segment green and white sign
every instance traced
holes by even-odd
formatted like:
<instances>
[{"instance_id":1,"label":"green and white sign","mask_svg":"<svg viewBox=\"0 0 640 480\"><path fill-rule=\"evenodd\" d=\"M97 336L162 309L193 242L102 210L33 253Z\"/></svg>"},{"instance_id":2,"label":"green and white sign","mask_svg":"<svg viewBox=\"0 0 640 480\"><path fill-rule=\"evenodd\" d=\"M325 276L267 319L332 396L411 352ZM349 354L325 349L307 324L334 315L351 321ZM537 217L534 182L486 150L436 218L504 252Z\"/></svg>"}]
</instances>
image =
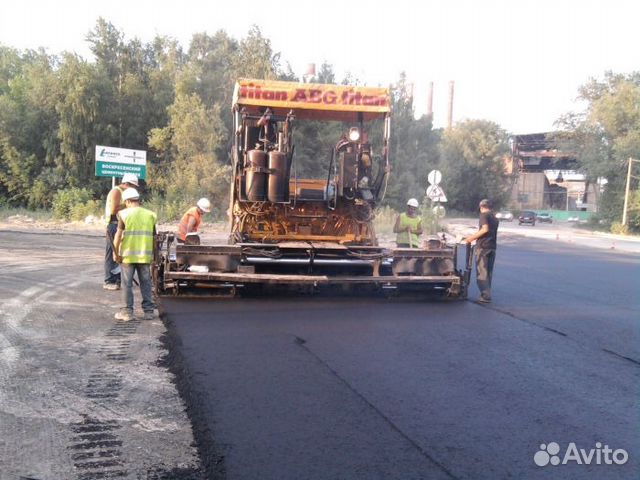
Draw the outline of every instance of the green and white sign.
<instances>
[{"instance_id":1,"label":"green and white sign","mask_svg":"<svg viewBox=\"0 0 640 480\"><path fill-rule=\"evenodd\" d=\"M126 173L134 173L141 179L146 179L146 151L142 150L135 150L97 145L95 156L96 163L95 172L96 176L107 177L121 177Z\"/></svg>"}]
</instances>

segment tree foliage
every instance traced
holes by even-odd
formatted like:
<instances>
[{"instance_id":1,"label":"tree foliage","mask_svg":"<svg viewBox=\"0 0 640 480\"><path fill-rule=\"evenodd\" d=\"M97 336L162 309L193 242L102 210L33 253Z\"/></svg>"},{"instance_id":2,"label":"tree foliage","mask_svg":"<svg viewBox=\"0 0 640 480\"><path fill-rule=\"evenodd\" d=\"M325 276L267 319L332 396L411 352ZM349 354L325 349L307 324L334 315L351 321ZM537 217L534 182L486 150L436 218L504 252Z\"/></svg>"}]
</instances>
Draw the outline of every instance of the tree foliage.
<instances>
[{"instance_id":1,"label":"tree foliage","mask_svg":"<svg viewBox=\"0 0 640 480\"><path fill-rule=\"evenodd\" d=\"M562 131L556 136L561 149L575 153L583 173L594 183L598 178L606 180L606 185L599 203L599 215L610 223L621 219L627 168L629 158L640 159L640 72L624 75L607 72L602 80L591 79L579 89L579 98L587 105L583 111L568 113L557 122ZM640 212L634 211L631 224L640 223ZM637 191L638 185L634 181L633 190Z\"/></svg>"},{"instance_id":2,"label":"tree foliage","mask_svg":"<svg viewBox=\"0 0 640 480\"><path fill-rule=\"evenodd\" d=\"M446 180L446 191L450 201L450 206L459 211L472 211L476 209L480 200L484 198L490 198L497 207L505 203L509 195L510 182L505 172L505 162L508 151L508 134L495 123L483 120L468 120L445 132L440 146L443 176Z\"/></svg>"},{"instance_id":3,"label":"tree foliage","mask_svg":"<svg viewBox=\"0 0 640 480\"><path fill-rule=\"evenodd\" d=\"M82 193L83 206L102 199L110 187L110 180L94 176L94 153L96 144L148 150L149 189L154 202L174 205L174 212L202 196L209 196L221 214L227 209L229 184L230 108L234 82L241 77L300 81L258 27L252 27L244 38L236 39L221 30L211 35L204 32L194 34L185 50L171 37L158 36L148 43L130 38L102 17L85 36L94 58L88 60L68 51L52 56L41 50L20 51L0 45L0 204L49 208L54 203L67 217L71 213L65 205ZM450 133L433 128L431 117L415 118L411 86L403 73L392 87L394 113L390 146L392 173L387 189L386 204L402 209L408 197L423 198L428 172L435 167L446 171L447 194L455 207L467 210L490 191L503 191L498 167L504 144L504 132L495 125L479 121L461 125ZM326 177L331 149L350 125L337 122L299 122L294 130L295 163L298 176ZM324 61L312 82L337 83L337 77L330 62ZM374 125L370 137L375 158L382 155L381 125ZM633 134L615 144L615 152L633 148ZM341 83L360 84L359 80L348 74ZM618 130L631 116L612 122Z\"/></svg>"}]
</instances>

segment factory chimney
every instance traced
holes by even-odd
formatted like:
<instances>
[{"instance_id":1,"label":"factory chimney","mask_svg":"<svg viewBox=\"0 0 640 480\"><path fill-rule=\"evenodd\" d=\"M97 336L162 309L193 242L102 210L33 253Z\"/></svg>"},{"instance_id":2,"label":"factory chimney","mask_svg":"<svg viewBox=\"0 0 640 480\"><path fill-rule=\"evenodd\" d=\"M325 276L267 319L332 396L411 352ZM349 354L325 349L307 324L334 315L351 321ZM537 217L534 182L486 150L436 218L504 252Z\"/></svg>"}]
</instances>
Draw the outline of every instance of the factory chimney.
<instances>
[{"instance_id":1,"label":"factory chimney","mask_svg":"<svg viewBox=\"0 0 640 480\"><path fill-rule=\"evenodd\" d=\"M449 84L448 108L447 124L447 128L451 129L452 128L453 118L453 112L454 90L454 81L450 81Z\"/></svg>"}]
</instances>

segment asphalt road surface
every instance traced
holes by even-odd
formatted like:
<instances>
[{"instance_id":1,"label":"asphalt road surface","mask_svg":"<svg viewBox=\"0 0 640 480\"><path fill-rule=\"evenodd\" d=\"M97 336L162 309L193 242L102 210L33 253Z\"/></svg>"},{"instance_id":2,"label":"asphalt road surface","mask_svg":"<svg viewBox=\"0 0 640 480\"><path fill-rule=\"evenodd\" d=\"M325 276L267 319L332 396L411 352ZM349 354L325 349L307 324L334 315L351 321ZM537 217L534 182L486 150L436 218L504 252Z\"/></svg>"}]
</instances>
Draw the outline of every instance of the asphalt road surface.
<instances>
[{"instance_id":1,"label":"asphalt road surface","mask_svg":"<svg viewBox=\"0 0 640 480\"><path fill-rule=\"evenodd\" d=\"M162 303L181 376L181 393L187 402L195 436L208 478L249 479L522 479L555 478L634 479L640 477L640 288L638 256L614 251L589 249L565 243L526 238L503 238L498 253L494 279L494 303L485 307L471 301L433 302L365 297L354 299L317 297L208 300L164 299ZM616 451L615 460L625 464L604 464L614 455L605 449ZM470 298L478 296L474 285Z\"/></svg>"}]
</instances>

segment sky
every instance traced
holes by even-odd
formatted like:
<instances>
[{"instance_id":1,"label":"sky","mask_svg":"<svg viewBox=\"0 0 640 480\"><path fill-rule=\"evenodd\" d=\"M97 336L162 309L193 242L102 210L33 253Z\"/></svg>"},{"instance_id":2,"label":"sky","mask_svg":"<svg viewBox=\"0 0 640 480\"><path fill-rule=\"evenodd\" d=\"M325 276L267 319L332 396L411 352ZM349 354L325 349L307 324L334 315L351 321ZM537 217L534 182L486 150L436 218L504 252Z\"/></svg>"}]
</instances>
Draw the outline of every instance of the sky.
<instances>
[{"instance_id":1,"label":"sky","mask_svg":"<svg viewBox=\"0 0 640 480\"><path fill-rule=\"evenodd\" d=\"M301 76L309 63L331 63L340 80L348 72L365 84L386 86L397 81L403 71L414 86L416 116L425 113L429 83L434 82L434 125L439 128L446 123L449 81L455 81L453 122L469 119L488 119L517 134L551 131L560 115L585 108L576 99L579 87L592 78L602 78L607 70L625 74L640 69L640 52L637 26L640 4L637 0L538 0L534 1L510 0L394 0L382 2L375 0L326 0L310 2L305 0L168 1L164 0L108 0L103 2L66 0L0 0L0 44L20 49L44 47L49 53L73 51L88 59L92 58L85 38L100 16L113 24L129 40L136 37L147 43L157 35L173 36L186 49L193 34L203 32L212 34L221 29L237 39L244 37L253 25L257 25L284 62L289 62L294 72Z\"/></svg>"}]
</instances>

